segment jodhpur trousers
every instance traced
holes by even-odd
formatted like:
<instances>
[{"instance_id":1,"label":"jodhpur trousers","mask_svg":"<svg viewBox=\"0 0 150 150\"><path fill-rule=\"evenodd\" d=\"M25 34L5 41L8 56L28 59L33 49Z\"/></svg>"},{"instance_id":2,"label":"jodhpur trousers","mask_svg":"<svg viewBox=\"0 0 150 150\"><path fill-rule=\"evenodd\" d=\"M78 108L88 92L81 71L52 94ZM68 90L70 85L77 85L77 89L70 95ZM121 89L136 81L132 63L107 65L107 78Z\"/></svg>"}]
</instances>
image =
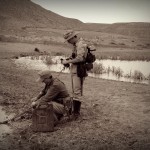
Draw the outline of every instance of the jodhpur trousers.
<instances>
[{"instance_id":1,"label":"jodhpur trousers","mask_svg":"<svg viewBox=\"0 0 150 150\"><path fill-rule=\"evenodd\" d=\"M56 102L52 102L53 108L54 113L59 114L64 114L65 112L64 105L60 104Z\"/></svg>"},{"instance_id":2,"label":"jodhpur trousers","mask_svg":"<svg viewBox=\"0 0 150 150\"><path fill-rule=\"evenodd\" d=\"M65 97L67 98L62 98L63 104L57 103L59 102L52 101L53 109L54 113L59 114L63 114L67 112L65 111L68 111L71 107L71 98L69 97Z\"/></svg>"},{"instance_id":3,"label":"jodhpur trousers","mask_svg":"<svg viewBox=\"0 0 150 150\"><path fill-rule=\"evenodd\" d=\"M72 73L71 76L72 86L72 90L73 96L76 100L81 101L83 93L83 86L84 78L80 79L82 78L78 77L76 73Z\"/></svg>"},{"instance_id":4,"label":"jodhpur trousers","mask_svg":"<svg viewBox=\"0 0 150 150\"><path fill-rule=\"evenodd\" d=\"M67 98L63 98L63 104L58 103L54 101L52 101L53 109L54 113L54 117L59 114L60 115L64 115L62 114L68 113L68 112L70 109L72 104L71 101L70 97L65 97Z\"/></svg>"}]
</instances>

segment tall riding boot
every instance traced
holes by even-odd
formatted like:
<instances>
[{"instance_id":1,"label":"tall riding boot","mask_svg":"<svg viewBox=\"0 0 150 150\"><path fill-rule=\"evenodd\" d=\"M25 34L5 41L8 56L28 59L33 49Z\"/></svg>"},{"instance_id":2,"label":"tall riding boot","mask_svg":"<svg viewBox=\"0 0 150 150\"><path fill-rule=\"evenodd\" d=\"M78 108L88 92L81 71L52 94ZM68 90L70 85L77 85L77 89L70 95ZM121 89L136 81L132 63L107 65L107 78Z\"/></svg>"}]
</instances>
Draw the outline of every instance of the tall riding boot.
<instances>
[{"instance_id":1,"label":"tall riding boot","mask_svg":"<svg viewBox=\"0 0 150 150\"><path fill-rule=\"evenodd\" d=\"M81 102L77 100L73 100L73 111L74 119L77 119L80 114L80 112Z\"/></svg>"}]
</instances>

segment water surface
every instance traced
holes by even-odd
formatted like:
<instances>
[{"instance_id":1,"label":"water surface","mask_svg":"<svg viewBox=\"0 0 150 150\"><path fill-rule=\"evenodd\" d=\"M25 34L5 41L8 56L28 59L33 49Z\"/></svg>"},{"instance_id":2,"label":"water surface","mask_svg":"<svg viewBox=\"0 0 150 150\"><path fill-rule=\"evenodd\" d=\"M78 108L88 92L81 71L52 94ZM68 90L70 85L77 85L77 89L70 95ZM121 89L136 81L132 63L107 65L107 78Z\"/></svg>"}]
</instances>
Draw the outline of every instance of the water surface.
<instances>
[{"instance_id":1,"label":"water surface","mask_svg":"<svg viewBox=\"0 0 150 150\"><path fill-rule=\"evenodd\" d=\"M120 81L131 82L140 83L149 84L150 80L148 80L150 77L150 62L144 61L130 61L112 60L95 60L97 61L93 64L96 65L101 65L102 67L102 73L100 74L90 73L89 71L88 75L91 77L100 78L104 79ZM69 73L71 71L68 69L63 69L64 66L62 65L60 60L61 58L65 59L65 56L55 56L47 58L47 56L29 57L31 56L27 57L23 57L16 60L15 61L16 65L27 69L39 70L43 70L48 69L52 71L59 72L61 71L65 73ZM142 79L143 80L136 79L138 75L139 72ZM117 74L119 70L119 75ZM51 61L48 60L52 59L51 60Z\"/></svg>"}]
</instances>

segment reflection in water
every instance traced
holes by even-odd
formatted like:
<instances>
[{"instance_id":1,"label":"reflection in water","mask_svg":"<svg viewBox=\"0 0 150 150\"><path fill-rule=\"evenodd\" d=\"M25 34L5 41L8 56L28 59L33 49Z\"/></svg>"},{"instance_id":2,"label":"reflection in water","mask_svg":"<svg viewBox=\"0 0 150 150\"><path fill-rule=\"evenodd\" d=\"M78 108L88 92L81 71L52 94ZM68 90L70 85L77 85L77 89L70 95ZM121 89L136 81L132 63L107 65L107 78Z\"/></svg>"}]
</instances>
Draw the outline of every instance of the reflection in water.
<instances>
[{"instance_id":1,"label":"reflection in water","mask_svg":"<svg viewBox=\"0 0 150 150\"><path fill-rule=\"evenodd\" d=\"M111 80L120 81L129 82L134 83L149 84L150 84L150 81L146 80L142 80L134 79L130 78L122 77L115 76L115 75L111 73L107 74L106 73L104 74L97 74L89 73L89 75L90 77L99 78Z\"/></svg>"},{"instance_id":2,"label":"reflection in water","mask_svg":"<svg viewBox=\"0 0 150 150\"><path fill-rule=\"evenodd\" d=\"M47 57L43 56L35 57L31 56L33 57L28 56L30 57L22 57L18 59L15 60L16 65L20 67L27 68L25 69L40 70L44 70L48 69L52 71L59 72L63 69L63 64L62 66L60 59L62 58L66 58L64 57L58 56L51 58L49 59L51 59L53 63L51 64L47 63L48 61ZM70 70L66 71L66 69L62 72L66 72L66 73L69 72L69 71Z\"/></svg>"},{"instance_id":3,"label":"reflection in water","mask_svg":"<svg viewBox=\"0 0 150 150\"><path fill-rule=\"evenodd\" d=\"M144 61L129 61L111 60L96 60L95 65L94 63L95 68L94 68L92 73L97 72L97 71L101 73L97 75L93 74L91 74L92 76L105 79L115 80L120 81L131 82L142 83L149 84L150 80L150 62Z\"/></svg>"},{"instance_id":4,"label":"reflection in water","mask_svg":"<svg viewBox=\"0 0 150 150\"><path fill-rule=\"evenodd\" d=\"M132 82L149 84L150 72L150 62L144 61L130 61L110 60L96 60L96 61L94 64L94 68L92 72L88 73L89 76L93 77L119 81ZM65 56L52 56L54 57L48 56L39 56L35 57L33 56L31 57L23 57L16 60L15 61L16 65L27 69L42 70L48 69L52 71L59 72L63 69L63 66L60 61L61 58L65 59ZM61 72L68 73L70 72L69 69L66 69Z\"/></svg>"},{"instance_id":5,"label":"reflection in water","mask_svg":"<svg viewBox=\"0 0 150 150\"><path fill-rule=\"evenodd\" d=\"M5 133L10 133L12 131L10 127L8 125L2 124L0 126L0 137ZM3 111L1 105L0 108L0 122L4 121L12 117L13 116L7 116L5 112Z\"/></svg>"},{"instance_id":6,"label":"reflection in water","mask_svg":"<svg viewBox=\"0 0 150 150\"><path fill-rule=\"evenodd\" d=\"M126 74L130 74L137 70L137 71L141 72L144 76L146 76L150 75L150 62L144 61L129 61L113 60L96 60L97 65L98 64L102 63L101 64L106 67L105 68L111 67L110 68L114 67L117 68L121 68L122 71Z\"/></svg>"}]
</instances>

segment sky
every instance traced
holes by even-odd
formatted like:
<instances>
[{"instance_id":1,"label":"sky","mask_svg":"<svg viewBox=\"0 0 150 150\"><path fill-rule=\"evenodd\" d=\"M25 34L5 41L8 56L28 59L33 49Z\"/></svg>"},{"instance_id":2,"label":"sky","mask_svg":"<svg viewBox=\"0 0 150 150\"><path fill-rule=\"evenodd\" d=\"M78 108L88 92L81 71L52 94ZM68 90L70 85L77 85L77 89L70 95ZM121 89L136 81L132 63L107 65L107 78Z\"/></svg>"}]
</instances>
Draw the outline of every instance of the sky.
<instances>
[{"instance_id":1,"label":"sky","mask_svg":"<svg viewBox=\"0 0 150 150\"><path fill-rule=\"evenodd\" d=\"M150 22L150 0L32 0L32 2L36 3L44 8L49 10L62 16L70 18L74 18L79 20L85 23L107 23L128 22Z\"/></svg>"}]
</instances>

